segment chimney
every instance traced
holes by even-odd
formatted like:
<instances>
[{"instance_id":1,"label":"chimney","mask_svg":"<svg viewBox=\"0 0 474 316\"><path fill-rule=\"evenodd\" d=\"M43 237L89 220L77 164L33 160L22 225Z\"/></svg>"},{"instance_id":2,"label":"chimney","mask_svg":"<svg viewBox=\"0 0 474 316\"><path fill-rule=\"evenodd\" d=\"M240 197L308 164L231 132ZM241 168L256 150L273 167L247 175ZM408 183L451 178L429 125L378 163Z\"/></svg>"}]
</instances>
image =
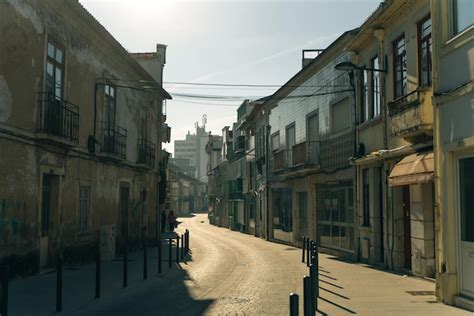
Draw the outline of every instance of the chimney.
<instances>
[{"instance_id":1,"label":"chimney","mask_svg":"<svg viewBox=\"0 0 474 316\"><path fill-rule=\"evenodd\" d=\"M162 65L165 65L166 63L166 52L167 46L163 44L157 44L156 47L156 54L157 58Z\"/></svg>"}]
</instances>

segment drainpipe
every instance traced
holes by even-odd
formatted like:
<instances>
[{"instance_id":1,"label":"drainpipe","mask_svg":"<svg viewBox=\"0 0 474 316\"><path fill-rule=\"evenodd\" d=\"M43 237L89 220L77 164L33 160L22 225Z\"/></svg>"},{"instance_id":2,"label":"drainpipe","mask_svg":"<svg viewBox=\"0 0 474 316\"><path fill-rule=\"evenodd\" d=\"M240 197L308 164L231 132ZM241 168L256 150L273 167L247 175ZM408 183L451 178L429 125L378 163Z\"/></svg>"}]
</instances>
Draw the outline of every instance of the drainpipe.
<instances>
[{"instance_id":1,"label":"drainpipe","mask_svg":"<svg viewBox=\"0 0 474 316\"><path fill-rule=\"evenodd\" d=\"M266 167L266 240L269 241L270 239L270 217L269 215L270 211L269 196L270 190L269 183L270 185L269 178L269 167L270 161L269 156L270 158L269 145L269 140L270 130L271 128L268 121L266 125L265 133L265 137ZM265 114L268 118L269 120L269 116L266 112Z\"/></svg>"},{"instance_id":2,"label":"drainpipe","mask_svg":"<svg viewBox=\"0 0 474 316\"><path fill-rule=\"evenodd\" d=\"M385 33L383 28L374 30L373 34L379 42L379 59L382 66L381 68L387 70L387 72L380 72L381 88L381 107L382 123L384 128L383 141L384 149L388 149L388 116L387 101L386 76L388 73L388 59L386 58L384 46L384 39ZM385 185L386 190L385 195L385 200L387 219L385 222L385 229L387 236L387 245L389 252L391 269L393 269L394 234L395 228L393 203L393 189L389 188L388 184L389 168L385 168L385 162L383 165L386 174ZM389 225L388 221L390 212L392 216L390 221L391 227L392 236L389 242L388 238ZM391 190L392 194L388 194Z\"/></svg>"}]
</instances>

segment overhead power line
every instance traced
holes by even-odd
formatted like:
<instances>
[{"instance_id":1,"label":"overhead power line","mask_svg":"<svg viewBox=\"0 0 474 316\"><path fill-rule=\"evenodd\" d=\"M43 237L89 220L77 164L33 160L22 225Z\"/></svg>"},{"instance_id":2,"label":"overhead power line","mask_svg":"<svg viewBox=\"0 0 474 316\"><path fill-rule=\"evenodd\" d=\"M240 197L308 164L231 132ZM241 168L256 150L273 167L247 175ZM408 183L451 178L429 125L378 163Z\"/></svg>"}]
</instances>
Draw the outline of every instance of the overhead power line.
<instances>
[{"instance_id":1,"label":"overhead power line","mask_svg":"<svg viewBox=\"0 0 474 316\"><path fill-rule=\"evenodd\" d=\"M241 87L250 88L254 87L259 88L279 88L285 85L284 84L277 85L273 84L240 84L218 83L203 83L183 82L166 81L162 82L165 84L186 85L196 86L219 87ZM306 88L313 88L334 87L349 87L349 84L345 85L333 85L327 84L329 85L286 85L284 87Z\"/></svg>"}]
</instances>

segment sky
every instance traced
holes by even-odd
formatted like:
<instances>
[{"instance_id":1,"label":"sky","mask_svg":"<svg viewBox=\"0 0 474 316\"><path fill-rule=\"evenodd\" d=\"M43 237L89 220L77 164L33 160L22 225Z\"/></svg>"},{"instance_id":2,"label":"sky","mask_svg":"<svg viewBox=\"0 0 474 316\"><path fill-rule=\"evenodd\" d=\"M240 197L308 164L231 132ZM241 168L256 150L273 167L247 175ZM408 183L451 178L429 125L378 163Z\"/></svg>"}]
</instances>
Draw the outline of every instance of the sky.
<instances>
[{"instance_id":1,"label":"sky","mask_svg":"<svg viewBox=\"0 0 474 316\"><path fill-rule=\"evenodd\" d=\"M303 49L324 49L343 32L360 26L363 22L378 6L379 0L195 0L79 0L113 36L130 52L154 52L157 43L167 45L167 61L164 71L164 87L174 98L167 103L167 122L172 128L172 142L163 146L173 154L173 140L183 139L189 130L192 134L196 122L202 123L203 114L207 116L206 130L219 135L223 127L235 121L237 107L246 99L253 99L270 95L300 70ZM184 94L225 96L222 100L211 100L200 97L184 98L173 93ZM258 85L258 87L212 86L178 84L174 82L210 84Z\"/></svg>"}]
</instances>

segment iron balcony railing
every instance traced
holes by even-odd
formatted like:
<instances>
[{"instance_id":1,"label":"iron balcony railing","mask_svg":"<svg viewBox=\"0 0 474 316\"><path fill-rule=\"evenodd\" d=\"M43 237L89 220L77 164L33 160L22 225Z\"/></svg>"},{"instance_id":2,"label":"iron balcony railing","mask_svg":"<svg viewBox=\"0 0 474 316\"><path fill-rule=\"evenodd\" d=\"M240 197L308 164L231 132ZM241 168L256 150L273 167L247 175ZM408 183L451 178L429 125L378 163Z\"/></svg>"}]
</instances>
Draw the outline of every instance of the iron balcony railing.
<instances>
[{"instance_id":1,"label":"iron balcony railing","mask_svg":"<svg viewBox=\"0 0 474 316\"><path fill-rule=\"evenodd\" d=\"M152 142L145 138L140 138L138 141L138 159L137 163L144 164L152 168L156 167L155 166L156 145L152 143Z\"/></svg>"},{"instance_id":2,"label":"iron balcony railing","mask_svg":"<svg viewBox=\"0 0 474 316\"><path fill-rule=\"evenodd\" d=\"M273 158L272 171L275 172L279 171L284 170L286 166L287 152L289 150L284 149L283 150L275 151L273 154Z\"/></svg>"},{"instance_id":3,"label":"iron balcony railing","mask_svg":"<svg viewBox=\"0 0 474 316\"><path fill-rule=\"evenodd\" d=\"M78 107L63 99L55 96L49 92L40 92L38 95L38 102L40 113L39 132L40 132L60 137L73 142L78 142L79 124L79 109Z\"/></svg>"},{"instance_id":4,"label":"iron balcony railing","mask_svg":"<svg viewBox=\"0 0 474 316\"><path fill-rule=\"evenodd\" d=\"M102 125L103 143L101 149L102 152L114 155L124 159L126 156L126 150L127 130L117 125L111 123L103 120Z\"/></svg>"},{"instance_id":5,"label":"iron balcony railing","mask_svg":"<svg viewBox=\"0 0 474 316\"><path fill-rule=\"evenodd\" d=\"M420 92L424 92L417 89L388 103L389 113L390 116L393 116L409 108L417 106L420 104Z\"/></svg>"},{"instance_id":6,"label":"iron balcony railing","mask_svg":"<svg viewBox=\"0 0 474 316\"><path fill-rule=\"evenodd\" d=\"M310 165L314 165L319 164L320 142L318 141L306 141L296 145L292 147L292 166Z\"/></svg>"}]
</instances>

